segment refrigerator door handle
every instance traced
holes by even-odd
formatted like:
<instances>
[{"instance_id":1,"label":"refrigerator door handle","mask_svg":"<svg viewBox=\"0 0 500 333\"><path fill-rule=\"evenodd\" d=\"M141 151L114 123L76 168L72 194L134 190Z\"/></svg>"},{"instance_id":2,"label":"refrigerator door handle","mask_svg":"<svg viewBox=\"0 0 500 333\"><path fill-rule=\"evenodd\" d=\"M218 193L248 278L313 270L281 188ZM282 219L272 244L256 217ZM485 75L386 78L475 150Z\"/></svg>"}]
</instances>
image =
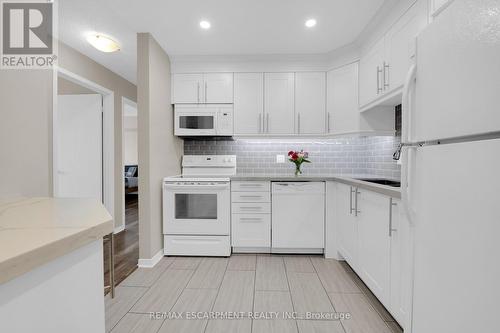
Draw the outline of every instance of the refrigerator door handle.
<instances>
[{"instance_id":1,"label":"refrigerator door handle","mask_svg":"<svg viewBox=\"0 0 500 333\"><path fill-rule=\"evenodd\" d=\"M418 146L403 146L402 155L401 181L401 201L407 216L410 226L415 226L415 220L416 216L415 211L412 206L412 192L413 182L411 182L411 178L412 174L414 168L410 168L410 153L411 151L415 152Z\"/></svg>"},{"instance_id":2,"label":"refrigerator door handle","mask_svg":"<svg viewBox=\"0 0 500 333\"><path fill-rule=\"evenodd\" d=\"M410 99L411 90L415 82L416 78L416 65L412 65L409 70L405 80L402 96L402 134L401 139L403 143L407 143L412 142L411 123L412 117L412 113Z\"/></svg>"}]
</instances>

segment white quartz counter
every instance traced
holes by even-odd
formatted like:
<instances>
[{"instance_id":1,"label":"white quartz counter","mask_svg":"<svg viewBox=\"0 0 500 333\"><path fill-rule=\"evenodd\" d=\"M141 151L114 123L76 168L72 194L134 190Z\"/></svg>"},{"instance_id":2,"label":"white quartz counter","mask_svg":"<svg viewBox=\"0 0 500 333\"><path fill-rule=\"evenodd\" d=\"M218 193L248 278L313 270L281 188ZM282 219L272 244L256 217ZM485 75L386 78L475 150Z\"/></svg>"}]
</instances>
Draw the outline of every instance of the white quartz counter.
<instances>
[{"instance_id":1,"label":"white quartz counter","mask_svg":"<svg viewBox=\"0 0 500 333\"><path fill-rule=\"evenodd\" d=\"M18 198L0 200L0 285L55 259L71 252L105 236L113 231L113 222L111 216L100 202L94 199L52 198Z\"/></svg>"},{"instance_id":2,"label":"white quartz counter","mask_svg":"<svg viewBox=\"0 0 500 333\"><path fill-rule=\"evenodd\" d=\"M268 175L264 174L260 175L256 174L237 174L230 177L232 181L311 181L334 181L362 188L385 195L396 198L401 198L401 192L399 187L393 187L386 185L382 185L356 179L357 178L362 178L366 179L371 178L378 179L383 177L370 175L347 175L323 174L301 175L297 176L291 175Z\"/></svg>"}]
</instances>

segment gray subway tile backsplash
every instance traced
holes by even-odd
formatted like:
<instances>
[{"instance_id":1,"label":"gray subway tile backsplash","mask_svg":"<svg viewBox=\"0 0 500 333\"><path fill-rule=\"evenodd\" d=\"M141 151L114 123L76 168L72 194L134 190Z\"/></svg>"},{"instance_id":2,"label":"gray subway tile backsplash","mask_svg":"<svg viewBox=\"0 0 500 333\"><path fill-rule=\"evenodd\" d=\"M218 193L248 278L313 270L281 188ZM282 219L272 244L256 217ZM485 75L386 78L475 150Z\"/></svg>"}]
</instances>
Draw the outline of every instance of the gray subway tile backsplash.
<instances>
[{"instance_id":1,"label":"gray subway tile backsplash","mask_svg":"<svg viewBox=\"0 0 500 333\"><path fill-rule=\"evenodd\" d=\"M276 162L276 155L286 155L291 150L303 150L309 152L311 164L303 163L302 168L304 174L341 174L350 175L354 174L378 176L400 180L400 168L392 158L392 155L400 141L400 137L388 136L377 136L373 137L346 137L330 139L238 139L224 138L184 139L184 155L201 155L205 154L220 155L237 155L237 163L238 173L249 174L273 174L278 175L294 173L294 165L288 161L281 164Z\"/></svg>"}]
</instances>

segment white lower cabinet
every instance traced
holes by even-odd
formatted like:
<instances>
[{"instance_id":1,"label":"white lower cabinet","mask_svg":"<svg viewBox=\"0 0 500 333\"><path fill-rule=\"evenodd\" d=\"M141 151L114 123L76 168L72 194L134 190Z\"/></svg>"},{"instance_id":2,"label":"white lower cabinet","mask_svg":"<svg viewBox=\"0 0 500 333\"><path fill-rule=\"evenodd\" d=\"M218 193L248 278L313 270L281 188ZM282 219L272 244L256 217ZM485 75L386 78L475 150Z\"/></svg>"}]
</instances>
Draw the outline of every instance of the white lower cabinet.
<instances>
[{"instance_id":1,"label":"white lower cabinet","mask_svg":"<svg viewBox=\"0 0 500 333\"><path fill-rule=\"evenodd\" d=\"M354 215L353 214L353 195L354 187L348 185L337 183L336 186L335 199L336 217L337 221L338 239L337 237L338 250L343 258L355 269L357 268L358 255L357 257L358 249L358 225Z\"/></svg>"},{"instance_id":2,"label":"white lower cabinet","mask_svg":"<svg viewBox=\"0 0 500 333\"><path fill-rule=\"evenodd\" d=\"M389 234L389 224L390 212L389 208L390 198L373 192L358 189L356 195L358 214L358 242L359 258L358 263L359 269L358 273L365 283L383 304L388 304L390 297L390 260L391 240Z\"/></svg>"},{"instance_id":3,"label":"white lower cabinet","mask_svg":"<svg viewBox=\"0 0 500 333\"><path fill-rule=\"evenodd\" d=\"M233 181L231 184L231 209L232 213L231 224L231 244L233 248L233 252L270 252L271 244L271 206L270 181Z\"/></svg>"},{"instance_id":4,"label":"white lower cabinet","mask_svg":"<svg viewBox=\"0 0 500 333\"><path fill-rule=\"evenodd\" d=\"M407 329L411 319L410 315L412 270L412 232L399 200L361 188L340 183L336 183L334 192L327 198L327 202L334 205L335 209L334 220L327 223L327 230L334 230L337 236L335 240L327 243L326 253L333 253L329 246L336 246L339 256L347 261L373 293L387 309L404 329ZM332 238L327 235L327 239Z\"/></svg>"}]
</instances>

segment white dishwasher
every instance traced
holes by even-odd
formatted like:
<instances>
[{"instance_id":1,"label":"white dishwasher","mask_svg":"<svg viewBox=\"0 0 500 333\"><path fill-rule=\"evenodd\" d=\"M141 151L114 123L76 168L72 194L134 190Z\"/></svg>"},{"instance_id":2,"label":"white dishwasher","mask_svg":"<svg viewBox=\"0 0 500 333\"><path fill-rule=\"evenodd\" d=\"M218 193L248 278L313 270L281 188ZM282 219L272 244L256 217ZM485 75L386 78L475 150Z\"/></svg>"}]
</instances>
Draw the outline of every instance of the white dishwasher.
<instances>
[{"instance_id":1,"label":"white dishwasher","mask_svg":"<svg viewBox=\"0 0 500 333\"><path fill-rule=\"evenodd\" d=\"M324 249L325 202L325 182L272 182L272 252L277 253L323 253Z\"/></svg>"}]
</instances>

